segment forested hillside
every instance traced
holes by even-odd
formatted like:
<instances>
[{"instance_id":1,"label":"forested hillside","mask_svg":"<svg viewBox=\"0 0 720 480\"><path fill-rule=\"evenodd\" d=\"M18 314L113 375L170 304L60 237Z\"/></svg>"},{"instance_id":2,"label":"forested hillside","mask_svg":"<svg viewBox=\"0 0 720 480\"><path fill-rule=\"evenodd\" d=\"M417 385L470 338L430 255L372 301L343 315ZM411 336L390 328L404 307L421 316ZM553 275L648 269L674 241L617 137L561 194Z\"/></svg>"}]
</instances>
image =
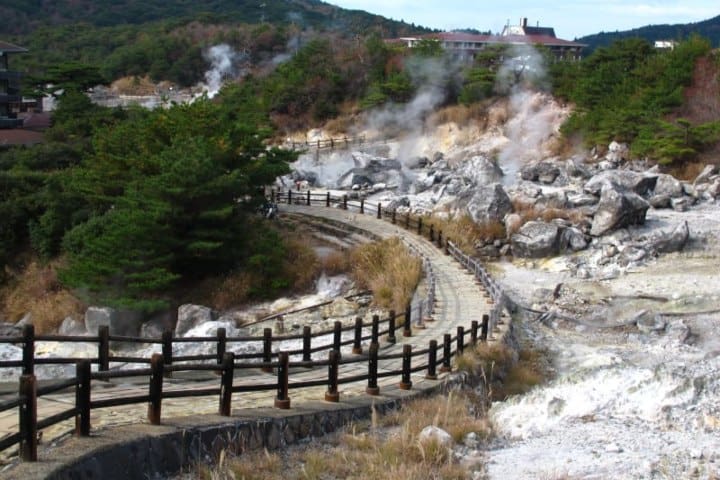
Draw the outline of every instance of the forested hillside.
<instances>
[{"instance_id":1,"label":"forested hillside","mask_svg":"<svg viewBox=\"0 0 720 480\"><path fill-rule=\"evenodd\" d=\"M377 30L388 36L395 36L419 29L415 26L364 12L343 9L317 0L207 0L203 1L129 0L98 1L94 0L4 0L0 6L0 35L27 34L40 27L83 23L99 27L125 25L136 25L173 19L197 19L207 23L240 23L257 24L261 23L290 24L321 30L332 30L352 35Z\"/></svg>"},{"instance_id":2,"label":"forested hillside","mask_svg":"<svg viewBox=\"0 0 720 480\"><path fill-rule=\"evenodd\" d=\"M52 2L60 11L44 11L33 25L47 24L10 40L28 46L32 52L13 58L13 67L28 68L30 86L50 82L64 90L43 145L0 149L0 283L15 283L15 274L33 260L50 263L57 275L48 290L72 289L83 301L152 310L165 306L201 282L212 281L222 291L238 292L240 300L273 295L309 280L292 267L304 256L254 212L262 198L255 186L267 184L286 171L294 155L266 147L280 136L332 123L341 129L376 108L412 108L419 97L427 109L464 104L469 112L481 112L500 97L510 97L517 87L547 91L575 106L574 113L562 129L568 144L604 148L613 140L628 143L635 156L675 168L700 160L717 149L720 138L720 61L709 40L694 35L671 50L658 50L641 38L628 39L599 48L580 62L556 62L548 51L520 55L505 44L486 49L470 63L457 62L434 41L424 41L412 49L382 40L384 20L358 35L332 27L333 15L346 15L320 2L289 2L327 16L323 33L295 22L248 24L206 15L179 19L195 9L193 2L153 2L135 22L104 26L68 23L73 15L60 7L85 5L78 18L100 23L93 15L100 12L87 2ZM186 86L201 81L209 65L204 52L221 42L230 48L234 72L218 96L160 110L106 108L93 105L82 92L98 82L124 77L169 81ZM5 3L2 8L15 13L18 26L32 16L25 2ZM242 3L219 1L199 4L205 9ZM156 20L165 13L179 18ZM56 316L61 313L55 304L49 310ZM533 69L523 62L532 57ZM135 2L113 2L128 7Z\"/></svg>"},{"instance_id":3,"label":"forested hillside","mask_svg":"<svg viewBox=\"0 0 720 480\"><path fill-rule=\"evenodd\" d=\"M718 16L707 20L695 23L685 24L677 24L651 25L626 31L606 32L602 32L580 38L578 41L588 45L588 50L592 51L601 46L608 46L618 40L634 38L641 38L651 43L660 40L669 40L680 41L688 38L693 34L699 35L709 40L714 47L720 47L720 16Z\"/></svg>"}]
</instances>

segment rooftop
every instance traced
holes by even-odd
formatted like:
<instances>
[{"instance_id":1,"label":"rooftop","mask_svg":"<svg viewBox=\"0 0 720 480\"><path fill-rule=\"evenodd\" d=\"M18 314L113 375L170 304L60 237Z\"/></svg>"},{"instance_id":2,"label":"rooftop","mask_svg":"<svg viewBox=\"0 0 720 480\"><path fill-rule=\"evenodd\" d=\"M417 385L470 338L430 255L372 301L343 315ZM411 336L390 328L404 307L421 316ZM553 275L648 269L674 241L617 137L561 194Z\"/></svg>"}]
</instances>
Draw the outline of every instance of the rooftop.
<instances>
[{"instance_id":1,"label":"rooftop","mask_svg":"<svg viewBox=\"0 0 720 480\"><path fill-rule=\"evenodd\" d=\"M23 53L28 51L27 49L4 41L0 40L0 54L9 53Z\"/></svg>"}]
</instances>

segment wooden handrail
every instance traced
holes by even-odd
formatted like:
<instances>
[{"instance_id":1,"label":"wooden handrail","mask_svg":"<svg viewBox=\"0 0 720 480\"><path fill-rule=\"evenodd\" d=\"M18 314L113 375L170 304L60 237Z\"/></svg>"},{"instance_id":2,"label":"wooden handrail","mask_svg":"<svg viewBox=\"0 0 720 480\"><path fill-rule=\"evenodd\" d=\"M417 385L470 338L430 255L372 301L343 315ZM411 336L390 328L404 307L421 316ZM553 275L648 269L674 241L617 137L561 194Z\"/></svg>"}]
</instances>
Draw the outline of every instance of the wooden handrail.
<instances>
[{"instance_id":1,"label":"wooden handrail","mask_svg":"<svg viewBox=\"0 0 720 480\"><path fill-rule=\"evenodd\" d=\"M0 444L0 450L19 444L22 460L37 460L37 429L75 416L77 435L90 435L90 410L109 406L148 403L148 419L151 424L161 424L162 398L182 398L209 395L219 395L219 414L231 415L232 392L277 390L275 405L279 408L290 408L289 388L301 388L325 384L329 387L324 397L328 401L337 401L339 384L361 381L367 381L366 394L379 395L378 378L400 375L400 388L412 388L411 373L427 370L426 379L437 379L437 366L444 372L451 371L451 358L462 353L469 333L471 344L487 341L490 332L499 321L506 299L502 290L487 272L479 261L466 255L451 241L435 231L432 224L424 225L421 216L412 221L409 213L405 218L405 228L416 231L433 242L475 275L489 293L494 303L490 314L482 315L482 322L473 320L468 333L463 326L458 326L456 337L445 333L441 347L435 339L430 341L428 349L413 351L411 345L405 343L402 353L379 355L380 323L388 323L386 343L395 344L396 321L402 319L403 336L411 336L411 308L398 315L391 311L389 316L381 320L376 314L368 324L358 317L353 325L344 327L337 321L331 330L312 332L310 327L304 327L302 335L273 336L271 329L266 329L262 337L228 337L225 329L219 329L214 337L174 338L171 331L166 331L159 339L110 335L108 327L101 327L95 337L36 335L31 325L24 327L22 337L0 339L0 343L22 343L22 359L12 365L23 369L17 398L0 403L0 410L20 409L19 432L5 438ZM90 401L92 379L128 378L144 376L149 378L147 395ZM38 340L98 343L98 357L89 359L39 358L35 356L35 345ZM174 371L219 371L221 385L204 389L163 391L163 379ZM76 389L76 406L37 422L37 398L73 385ZM76 363L76 378L38 389L34 366L51 363L63 364ZM108 349L110 340L161 345L162 354L153 354L151 359L111 356ZM277 372L277 383L234 385L234 370L259 367ZM311 368L328 367L327 378L293 383L289 382L290 366ZM173 356L174 343L196 343L215 342L215 353L199 355ZM327 206L334 202L352 209L359 208L345 196L334 198L328 193L315 195L307 191L303 203ZM257 354L236 354L228 351L230 344L245 341L263 341L263 351ZM303 348L294 352L273 353L272 344L286 339L303 339ZM109 363L122 360L150 363L151 369L109 371ZM360 208L380 218L397 224L396 212L384 210L379 202L373 209L361 201ZM340 376L340 365L367 361L367 374ZM397 370L386 368L378 372L378 361L401 360L401 368ZM332 334L333 342L313 348L312 338ZM340 359L340 346L353 345L354 357ZM328 350L328 360L312 361L312 353ZM428 364L412 366L412 357L426 356ZM359 355L362 351L362 342L368 340L370 344L367 359ZM343 341L341 332L354 330L353 338ZM302 356L302 362L289 362L290 354ZM262 361L239 363L236 359L255 358ZM90 371L90 363L97 363L99 372ZM371 327L371 335L363 335L362 330ZM177 363L201 360L211 363ZM442 358L438 359L437 352L442 347ZM292 202L292 194L288 192L287 200ZM12 362L0 362L0 368ZM280 201L284 196L273 194Z\"/></svg>"}]
</instances>

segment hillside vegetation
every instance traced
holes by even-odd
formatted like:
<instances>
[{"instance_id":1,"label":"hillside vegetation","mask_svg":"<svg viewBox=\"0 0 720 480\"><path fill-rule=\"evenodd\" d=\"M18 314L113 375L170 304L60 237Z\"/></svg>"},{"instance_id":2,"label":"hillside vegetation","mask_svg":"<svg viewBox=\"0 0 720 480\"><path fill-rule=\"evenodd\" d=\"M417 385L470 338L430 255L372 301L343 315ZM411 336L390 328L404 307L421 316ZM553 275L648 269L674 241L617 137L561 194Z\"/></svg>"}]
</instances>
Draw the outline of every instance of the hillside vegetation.
<instances>
[{"instance_id":1,"label":"hillside vegetation","mask_svg":"<svg viewBox=\"0 0 720 480\"><path fill-rule=\"evenodd\" d=\"M111 2L90 0L60 0L51 2L44 0L5 0L0 6L0 18L4 19L0 26L0 35L28 34L40 27L55 26L82 23L99 27L136 25L173 19L197 19L205 23L291 24L323 31L340 31L350 35L366 33L376 29L388 36L395 36L418 28L413 25L360 11L343 9L318 0L206 0L201 2L156 0L115 0Z\"/></svg>"},{"instance_id":2,"label":"hillside vegetation","mask_svg":"<svg viewBox=\"0 0 720 480\"><path fill-rule=\"evenodd\" d=\"M303 256L281 240L279 233L254 213L262 197L258 188L286 172L295 155L268 147L274 138L333 122L336 127L376 108L389 106L414 106L416 98L432 102L433 108L458 104L469 105L468 112L482 112L488 102L522 88L548 91L574 105L576 110L563 129L567 141L603 148L613 140L629 143L634 155L669 166L681 166L713 152L720 139L720 111L719 61L708 40L693 36L673 50L659 51L642 39L627 39L599 49L579 63L554 62L548 52L537 52L548 68L524 68L517 53L502 46L485 50L472 64L460 63L445 55L438 42L427 41L412 49L384 42L379 34L351 37L339 32L313 33L288 24L237 25L196 20L101 27L64 25L38 28L27 37L34 52L26 64L34 63L41 78L65 89L43 145L0 150L0 264L4 283L32 260L52 261L53 273L36 268L54 289L71 288L87 301L152 310L171 303L175 294L207 279L220 278L246 286L251 297L273 296L299 282L286 267L289 258ZM202 98L189 105L176 105L166 110L112 109L94 106L82 92L101 78L134 75L191 84L204 72L203 50L216 42L225 42L242 55L234 60L242 72L212 100ZM58 24L67 16L56 15Z\"/></svg>"}]
</instances>

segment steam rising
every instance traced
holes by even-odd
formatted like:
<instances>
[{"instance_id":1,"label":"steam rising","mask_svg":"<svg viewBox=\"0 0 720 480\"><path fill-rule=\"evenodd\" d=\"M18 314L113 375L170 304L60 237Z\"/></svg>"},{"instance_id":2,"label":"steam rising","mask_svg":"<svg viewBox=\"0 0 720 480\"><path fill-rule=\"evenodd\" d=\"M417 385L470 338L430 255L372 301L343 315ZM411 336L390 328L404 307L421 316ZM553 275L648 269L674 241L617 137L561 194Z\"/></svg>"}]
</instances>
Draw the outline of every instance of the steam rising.
<instances>
[{"instance_id":1,"label":"steam rising","mask_svg":"<svg viewBox=\"0 0 720 480\"><path fill-rule=\"evenodd\" d=\"M565 114L553 102L549 102L546 94L539 92L537 86L543 87L547 79L544 59L532 46L515 46L498 72L496 90L501 93L509 93L508 118L504 132L508 141L497 157L509 182L513 180L516 172L526 163L541 160L549 155L547 143L557 132L555 125L559 125L558 116Z\"/></svg>"},{"instance_id":2,"label":"steam rising","mask_svg":"<svg viewBox=\"0 0 720 480\"><path fill-rule=\"evenodd\" d=\"M424 133L425 121L427 117L446 101L449 87L458 81L459 64L446 59L414 57L408 61L406 68L413 84L417 86L417 92L414 98L406 104L399 105L392 103L370 113L366 122L367 129L385 134L401 131L404 135L398 146L397 157L403 166L412 167L420 153L420 140Z\"/></svg>"},{"instance_id":3,"label":"steam rising","mask_svg":"<svg viewBox=\"0 0 720 480\"><path fill-rule=\"evenodd\" d=\"M231 46L224 44L220 44L211 47L203 54L204 58L211 63L211 69L205 72L205 83L202 87L207 94L208 98L212 98L218 93L224 82L229 79L236 78L241 72L238 67L238 63L245 59L245 55L234 51Z\"/></svg>"}]
</instances>

